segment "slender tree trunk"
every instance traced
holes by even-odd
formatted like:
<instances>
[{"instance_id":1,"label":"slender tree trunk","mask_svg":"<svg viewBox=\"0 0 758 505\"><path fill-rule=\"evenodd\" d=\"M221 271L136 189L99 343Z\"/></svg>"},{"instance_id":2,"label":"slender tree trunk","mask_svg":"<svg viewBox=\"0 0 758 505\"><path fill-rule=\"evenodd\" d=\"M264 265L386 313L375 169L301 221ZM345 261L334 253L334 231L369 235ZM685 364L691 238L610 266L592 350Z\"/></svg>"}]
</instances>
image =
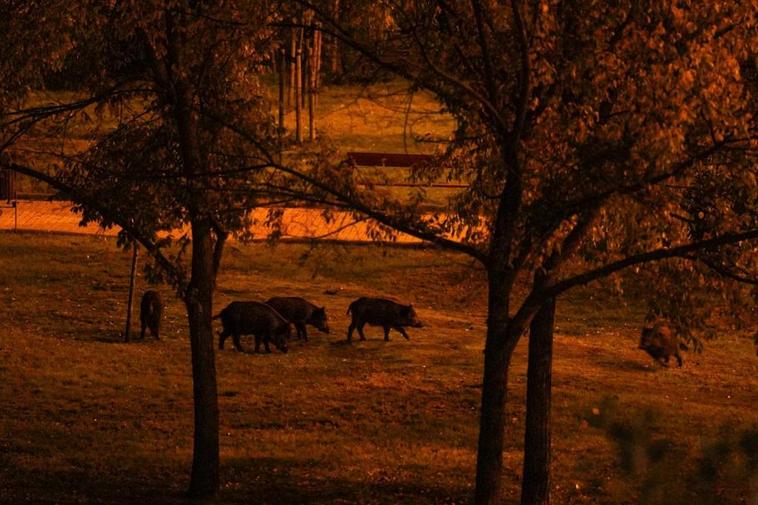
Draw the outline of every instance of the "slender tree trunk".
<instances>
[{"instance_id":1,"label":"slender tree trunk","mask_svg":"<svg viewBox=\"0 0 758 505\"><path fill-rule=\"evenodd\" d=\"M136 280L136 270L138 258L138 245L136 240L133 245L133 253L130 274L130 281L128 295L126 321L124 335L124 342L130 342L131 322L133 310L133 303Z\"/></svg>"},{"instance_id":2,"label":"slender tree trunk","mask_svg":"<svg viewBox=\"0 0 758 505\"><path fill-rule=\"evenodd\" d=\"M521 505L548 505L550 501L550 428L552 355L556 300L552 298L545 302L533 319L530 327L527 384L527 403L525 445ZM544 281L544 274L537 274L541 277L535 281L536 287Z\"/></svg>"},{"instance_id":3,"label":"slender tree trunk","mask_svg":"<svg viewBox=\"0 0 758 505\"><path fill-rule=\"evenodd\" d=\"M316 33L314 30L313 34L313 38L309 46L308 55L307 78L307 100L309 127L309 141L316 141L315 118L315 75L316 69L315 64L316 42Z\"/></svg>"},{"instance_id":4,"label":"slender tree trunk","mask_svg":"<svg viewBox=\"0 0 758 505\"><path fill-rule=\"evenodd\" d=\"M286 51L282 48L279 53L280 57L278 91L278 132L277 130L280 149L282 149L282 141L285 128L285 96L286 72L285 68L286 62Z\"/></svg>"},{"instance_id":5,"label":"slender tree trunk","mask_svg":"<svg viewBox=\"0 0 758 505\"><path fill-rule=\"evenodd\" d=\"M295 54L295 91L294 95L295 115L296 126L295 131L297 144L302 142L302 77L302 46L303 30L301 27Z\"/></svg>"},{"instance_id":6,"label":"slender tree trunk","mask_svg":"<svg viewBox=\"0 0 758 505\"><path fill-rule=\"evenodd\" d=\"M189 322L192 364L194 404L194 446L192 470L189 494L193 497L206 497L215 494L219 487L219 416L217 396L217 388L212 326L212 298L214 286L213 248L210 223L204 219L192 218L192 277L185 298Z\"/></svg>"},{"instance_id":7,"label":"slender tree trunk","mask_svg":"<svg viewBox=\"0 0 758 505\"><path fill-rule=\"evenodd\" d=\"M296 63L297 41L297 32L295 28L290 29L291 35L289 56L289 83L287 97L287 108L291 107L294 99L294 92L296 84Z\"/></svg>"},{"instance_id":8,"label":"slender tree trunk","mask_svg":"<svg viewBox=\"0 0 758 505\"><path fill-rule=\"evenodd\" d=\"M301 73L302 75L301 80L302 90L301 95L303 108L307 108L308 93L310 81L310 57L311 53L310 48L310 39L305 36L305 31L303 28L303 37L301 63Z\"/></svg>"},{"instance_id":9,"label":"slender tree trunk","mask_svg":"<svg viewBox=\"0 0 758 505\"><path fill-rule=\"evenodd\" d=\"M339 40L333 36L331 40L330 55L330 70L333 80L340 72L340 65ZM332 5L332 18L337 26L339 22L340 0L333 0Z\"/></svg>"},{"instance_id":10,"label":"slender tree trunk","mask_svg":"<svg viewBox=\"0 0 758 505\"><path fill-rule=\"evenodd\" d=\"M321 80L322 52L322 32L318 28L314 33L314 66L313 83L314 109L317 110L320 90ZM320 24L316 23L316 27L319 28Z\"/></svg>"},{"instance_id":11,"label":"slender tree trunk","mask_svg":"<svg viewBox=\"0 0 758 505\"><path fill-rule=\"evenodd\" d=\"M481 401L480 424L478 445L475 502L476 505L500 505L501 497L502 458L505 426L505 411L507 396L507 382L509 367L514 345L510 334L508 315L508 293L502 276L489 272L488 328L484 354L484 368Z\"/></svg>"}]
</instances>

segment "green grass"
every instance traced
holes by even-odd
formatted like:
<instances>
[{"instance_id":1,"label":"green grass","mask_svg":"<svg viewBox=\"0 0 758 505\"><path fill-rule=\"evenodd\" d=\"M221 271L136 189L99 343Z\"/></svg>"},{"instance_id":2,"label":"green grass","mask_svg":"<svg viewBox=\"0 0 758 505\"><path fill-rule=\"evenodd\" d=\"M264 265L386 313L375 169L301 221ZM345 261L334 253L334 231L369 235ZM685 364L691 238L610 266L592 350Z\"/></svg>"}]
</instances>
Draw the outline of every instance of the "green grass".
<instances>
[{"instance_id":1,"label":"green grass","mask_svg":"<svg viewBox=\"0 0 758 505\"><path fill-rule=\"evenodd\" d=\"M253 355L227 350L217 353L221 419L222 491L214 503L367 503L397 504L468 503L472 491L485 312L483 274L463 258L433 250L326 245L313 250L298 244L231 246L219 282L216 309L235 299L264 299L272 295L301 295L328 308L332 335L311 332L310 343L293 343L289 354ZM0 233L0 408L0 503L182 503L191 461L192 408L188 337L183 307L164 286L159 288L167 304L162 341L120 343L130 259L109 240L85 237ZM740 427L757 423L758 364L750 341L725 334L701 355L685 355L685 368L664 370L635 348L641 314L588 289L560 302L554 384L554 503L623 504L635 502L631 487L620 484L612 445L596 430L582 423L582 413L607 395L618 395L622 404L660 410L662 433L684 448L695 451L726 422ZM390 343L381 341L381 330L368 328L368 342L345 346L346 306L359 295L388 295L414 303L426 327L412 330L410 342L394 334ZM509 504L517 501L524 412L525 344L520 343L512 363L504 480ZM724 498L724 504L740 503L737 495ZM148 287L140 276L138 290Z\"/></svg>"}]
</instances>

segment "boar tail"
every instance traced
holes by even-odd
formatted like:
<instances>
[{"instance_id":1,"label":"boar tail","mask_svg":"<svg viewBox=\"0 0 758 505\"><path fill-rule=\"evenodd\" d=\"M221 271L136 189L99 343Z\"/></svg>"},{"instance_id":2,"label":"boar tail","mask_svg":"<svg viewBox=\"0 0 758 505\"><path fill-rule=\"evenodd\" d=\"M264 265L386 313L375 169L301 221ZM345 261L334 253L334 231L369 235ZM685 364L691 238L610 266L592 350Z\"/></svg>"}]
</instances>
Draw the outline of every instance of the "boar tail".
<instances>
[{"instance_id":1,"label":"boar tail","mask_svg":"<svg viewBox=\"0 0 758 505\"><path fill-rule=\"evenodd\" d=\"M348 315L350 315L353 309L353 306L355 302L354 302L349 305L349 306L346 313Z\"/></svg>"}]
</instances>

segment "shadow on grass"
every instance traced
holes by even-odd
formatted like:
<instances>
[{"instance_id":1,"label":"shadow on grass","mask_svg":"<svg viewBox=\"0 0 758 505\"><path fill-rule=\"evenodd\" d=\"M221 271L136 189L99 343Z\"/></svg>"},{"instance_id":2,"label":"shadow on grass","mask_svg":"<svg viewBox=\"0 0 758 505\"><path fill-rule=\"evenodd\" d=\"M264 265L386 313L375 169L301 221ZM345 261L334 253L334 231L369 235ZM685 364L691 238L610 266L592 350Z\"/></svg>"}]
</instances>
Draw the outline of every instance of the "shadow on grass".
<instances>
[{"instance_id":1,"label":"shadow on grass","mask_svg":"<svg viewBox=\"0 0 758 505\"><path fill-rule=\"evenodd\" d=\"M240 458L223 461L221 471L222 480L221 491L215 498L199 501L190 500L186 495L187 477L178 466L173 468L149 466L155 462L146 461L135 470L136 460L127 461L123 469L106 474L80 468L32 470L19 466L13 467L0 456L0 504L34 503L39 504L72 504L91 503L121 505L133 503L183 505L202 503L210 505L231 504L272 504L279 505L312 504L447 504L469 503L471 491L461 486L420 483L391 477L396 468L388 468L386 474L358 481L324 475L324 470L317 461L276 458Z\"/></svg>"},{"instance_id":2,"label":"shadow on grass","mask_svg":"<svg viewBox=\"0 0 758 505\"><path fill-rule=\"evenodd\" d=\"M636 361L624 360L619 360L601 359L596 361L597 364L604 368L611 369L615 371L646 372L645 373L655 372L656 368L652 362L650 366L644 365Z\"/></svg>"},{"instance_id":3,"label":"shadow on grass","mask_svg":"<svg viewBox=\"0 0 758 505\"><path fill-rule=\"evenodd\" d=\"M386 474L358 481L338 477L322 476L326 472L321 463L314 460L299 460L275 458L263 458L245 459L239 458L224 462L222 473L227 481L216 503L247 503L283 505L296 504L404 504L469 503L471 490L458 486L447 487L436 482L433 484L396 479L391 476L397 468L387 468ZM338 467L329 471L340 472Z\"/></svg>"}]
</instances>

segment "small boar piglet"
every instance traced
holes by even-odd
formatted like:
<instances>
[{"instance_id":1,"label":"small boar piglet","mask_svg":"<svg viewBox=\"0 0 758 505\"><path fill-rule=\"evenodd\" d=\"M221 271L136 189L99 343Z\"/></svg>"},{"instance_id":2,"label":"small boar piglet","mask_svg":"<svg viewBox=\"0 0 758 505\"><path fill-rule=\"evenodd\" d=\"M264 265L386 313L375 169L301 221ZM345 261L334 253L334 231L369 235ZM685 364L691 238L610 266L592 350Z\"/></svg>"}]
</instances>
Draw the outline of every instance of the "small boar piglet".
<instances>
[{"instance_id":1,"label":"small boar piglet","mask_svg":"<svg viewBox=\"0 0 758 505\"><path fill-rule=\"evenodd\" d=\"M142 297L140 307L141 337L144 340L146 329L149 329L152 336L156 339L160 339L160 328L163 309L163 304L160 296L158 292L153 290L147 290Z\"/></svg>"},{"instance_id":2,"label":"small boar piglet","mask_svg":"<svg viewBox=\"0 0 758 505\"><path fill-rule=\"evenodd\" d=\"M365 340L363 328L366 324L384 327L384 340L389 342L389 332L391 328L401 333L404 338L410 339L404 327L422 327L423 325L418 318L412 305L403 305L388 299L362 297L351 303L347 312L352 317L347 336L347 341L352 342L353 331L357 329L361 340Z\"/></svg>"}]
</instances>

